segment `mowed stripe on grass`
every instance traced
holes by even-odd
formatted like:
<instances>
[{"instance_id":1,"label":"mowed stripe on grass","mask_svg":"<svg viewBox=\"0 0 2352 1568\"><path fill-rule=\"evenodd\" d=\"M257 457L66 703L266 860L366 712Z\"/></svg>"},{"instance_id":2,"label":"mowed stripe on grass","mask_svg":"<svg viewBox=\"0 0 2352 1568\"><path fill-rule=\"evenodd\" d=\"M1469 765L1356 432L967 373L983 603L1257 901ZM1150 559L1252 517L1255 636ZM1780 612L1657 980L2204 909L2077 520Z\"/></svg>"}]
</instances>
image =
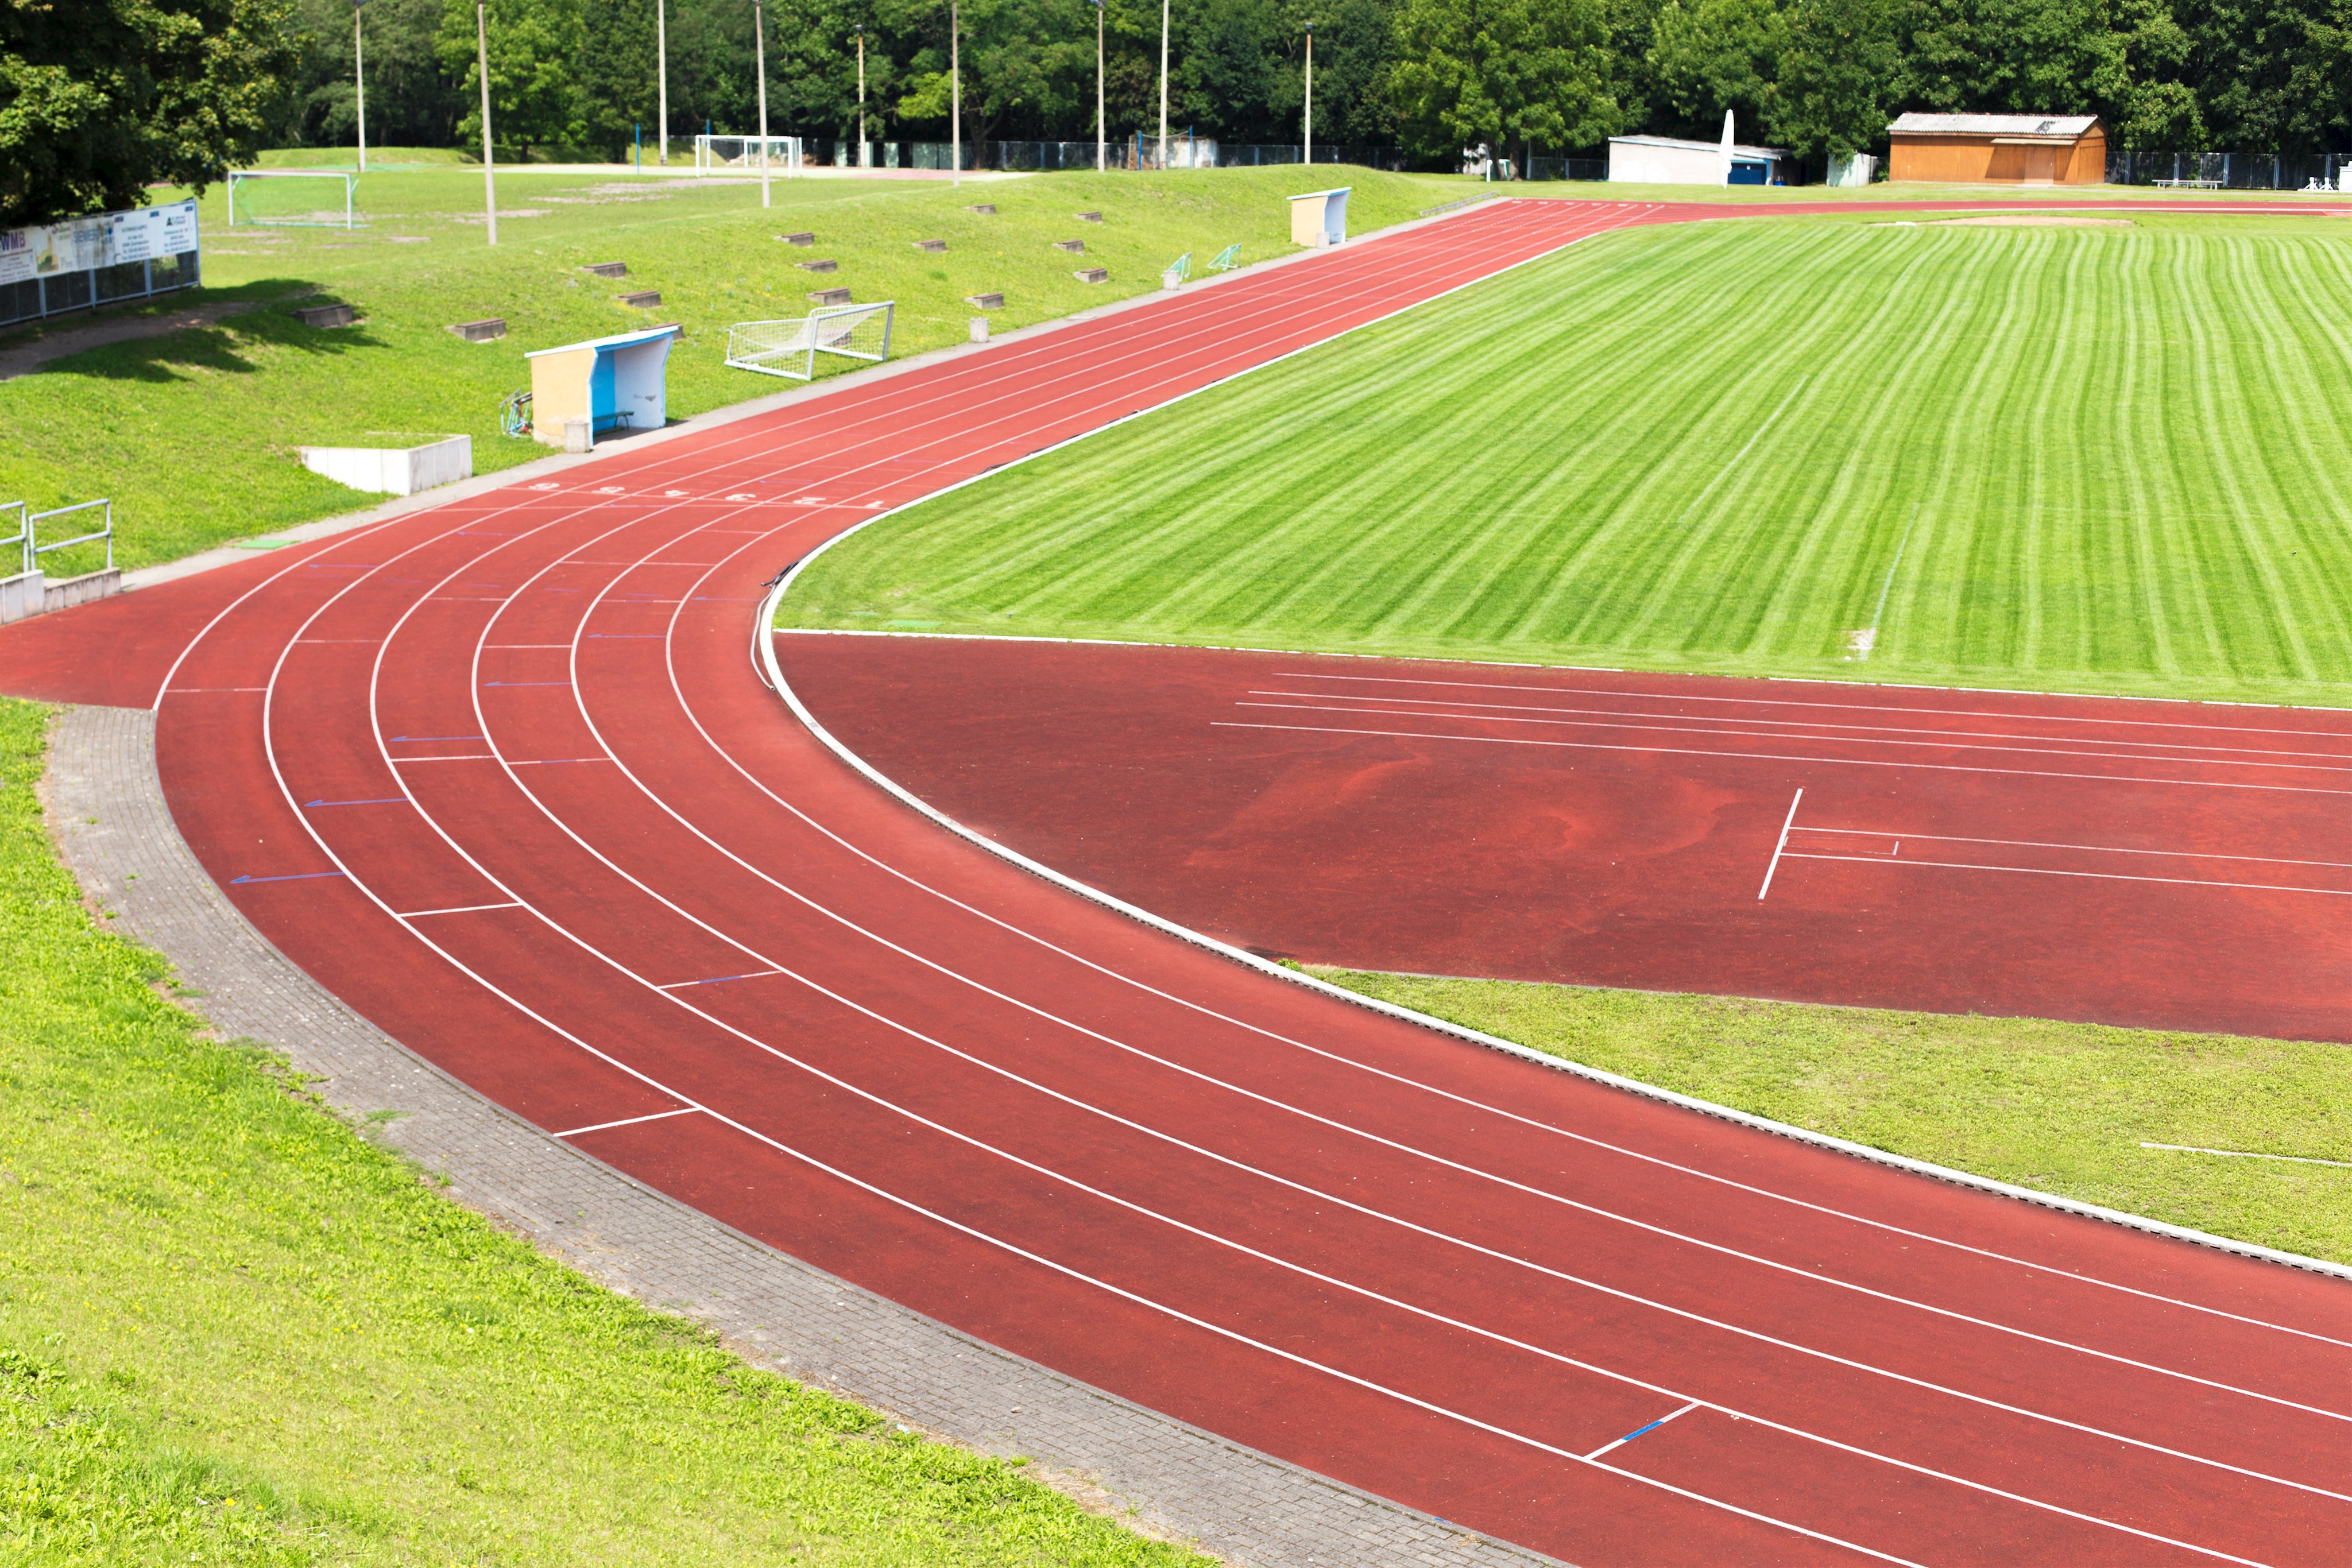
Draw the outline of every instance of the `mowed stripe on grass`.
<instances>
[{"instance_id":1,"label":"mowed stripe on grass","mask_svg":"<svg viewBox=\"0 0 2352 1568\"><path fill-rule=\"evenodd\" d=\"M2129 227L2007 229L1801 218L1686 225L1607 235L894 517L829 552L786 606L794 624L905 627L1990 684L2340 703L2352 665L2352 549L2341 525L2352 468L2339 434L2352 414L2352 241L2316 219L2145 216ZM1874 648L1854 658L1852 634L1875 623Z\"/></svg>"}]
</instances>

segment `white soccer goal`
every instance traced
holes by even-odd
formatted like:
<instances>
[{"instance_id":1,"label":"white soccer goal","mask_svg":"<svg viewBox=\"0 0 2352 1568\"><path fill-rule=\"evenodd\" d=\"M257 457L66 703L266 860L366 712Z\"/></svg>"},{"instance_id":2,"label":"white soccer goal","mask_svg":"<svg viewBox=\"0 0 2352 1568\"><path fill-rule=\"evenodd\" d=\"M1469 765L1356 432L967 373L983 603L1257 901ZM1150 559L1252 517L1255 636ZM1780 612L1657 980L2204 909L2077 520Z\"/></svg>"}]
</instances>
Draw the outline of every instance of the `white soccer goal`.
<instances>
[{"instance_id":1,"label":"white soccer goal","mask_svg":"<svg viewBox=\"0 0 2352 1568\"><path fill-rule=\"evenodd\" d=\"M227 174L230 225L327 226L352 229L364 225L356 215L356 193L360 176L346 171L232 171ZM336 182L341 189L328 192L320 182Z\"/></svg>"},{"instance_id":2,"label":"white soccer goal","mask_svg":"<svg viewBox=\"0 0 2352 1568\"><path fill-rule=\"evenodd\" d=\"M694 138L696 175L735 170L756 172L761 167L762 139L757 136L698 134ZM765 139L766 162L771 173L789 176L800 172L803 166L804 145L801 137L773 136Z\"/></svg>"},{"instance_id":3,"label":"white soccer goal","mask_svg":"<svg viewBox=\"0 0 2352 1568\"><path fill-rule=\"evenodd\" d=\"M813 380L816 355L821 352L875 362L887 359L895 302L883 301L818 308L803 319L740 323L730 328L727 366L804 381Z\"/></svg>"}]
</instances>

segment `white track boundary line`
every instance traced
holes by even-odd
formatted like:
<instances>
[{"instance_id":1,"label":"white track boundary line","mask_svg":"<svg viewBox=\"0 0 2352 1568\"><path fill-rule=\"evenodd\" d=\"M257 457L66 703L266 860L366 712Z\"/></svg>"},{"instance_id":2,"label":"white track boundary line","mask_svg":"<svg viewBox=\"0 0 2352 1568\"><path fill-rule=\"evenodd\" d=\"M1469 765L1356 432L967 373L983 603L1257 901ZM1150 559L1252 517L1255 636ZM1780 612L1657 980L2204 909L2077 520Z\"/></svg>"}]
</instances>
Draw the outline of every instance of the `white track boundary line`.
<instances>
[{"instance_id":1,"label":"white track boundary line","mask_svg":"<svg viewBox=\"0 0 2352 1568\"><path fill-rule=\"evenodd\" d=\"M1977 862L1948 862L1885 856L1843 855L1804 852L1788 852L1786 859L1847 862L1908 868L1948 869L2203 887L2249 891L2269 891L2333 896L2352 896L2352 888L2323 888L2280 884L2261 884L2208 879L2155 876L2053 868L2002 865Z\"/></svg>"},{"instance_id":2,"label":"white track boundary line","mask_svg":"<svg viewBox=\"0 0 2352 1568\"><path fill-rule=\"evenodd\" d=\"M1440 664L1456 664L1481 668L1518 668L1676 680L1753 681L1759 685L1800 685L1811 688L1933 692L1961 695L2017 695L2072 701L2158 704L2175 707L2218 706L2325 713L2352 719L2348 709L2207 699L1887 682L1841 681L1821 677L1723 675L1702 671L1647 670L1620 667L1433 658L1404 654L1323 654L1313 650L1244 648L1233 651ZM1864 713L1914 713L1948 716L2023 719L2042 722L2233 731L2352 740L2347 732L2269 727L2199 725L2179 720L2112 719L2074 715L2023 715L2015 711L1884 706L1880 705L1763 696L1738 696L1402 677L1359 676L1308 671L1283 671L1283 677L1374 684L1447 686L1576 695L1619 696L1770 706L1818 707ZM835 634L954 637L977 634L850 631ZM1145 645L1104 639L1023 638L1018 640L1098 643L1118 646Z\"/></svg>"},{"instance_id":3,"label":"white track boundary line","mask_svg":"<svg viewBox=\"0 0 2352 1568\"><path fill-rule=\"evenodd\" d=\"M1370 729L1349 727L1214 721L1212 727L1231 727L1617 752L1718 758L1730 760L1779 761L1828 766L1948 771L2011 777L2062 779L2109 783L2341 796L2352 793L2352 789L2334 789L2237 780L2195 780L2126 774L2089 774L2051 769L2009 768L1898 759L1846 758L1654 746L1612 745L1607 743ZM1444 716L1402 715L1406 716L1441 717Z\"/></svg>"},{"instance_id":4,"label":"white track boundary line","mask_svg":"<svg viewBox=\"0 0 2352 1568\"><path fill-rule=\"evenodd\" d=\"M692 1103L671 1110L551 1133L548 1135L561 1139L569 1139L596 1132L640 1124L699 1112L702 1108Z\"/></svg>"},{"instance_id":5,"label":"white track boundary line","mask_svg":"<svg viewBox=\"0 0 2352 1568\"><path fill-rule=\"evenodd\" d=\"M1494 722L1574 722L1579 719L1659 721L1659 727L1699 734L1743 732L1727 726L1760 726L1780 730L1845 730L1864 732L1853 737L1809 734L1789 738L1851 740L1856 744L1942 744L1964 747L1975 741L2064 742L2071 737L1950 729L1921 724L1861 724L1822 718L1774 719L1748 715L1664 713L1630 708L1569 707L1544 704L1482 702L1437 696L1376 695L1250 688L1246 695L1289 697L1360 705L1391 701L1417 701L1444 711L1424 715L1469 720L1487 718L1487 714L1454 712L1459 709L1497 710L1509 714L1570 716L1552 720L1495 718ZM2080 745L2118 745L2143 749L2226 754L2216 760L2226 762L2234 758L2311 758L2332 763L2352 763L2352 753L2242 746L2202 746L2181 740L2134 740L2085 737ZM1880 737L1930 737L1926 741L1884 739ZM1328 711L1383 711L1367 706ZM2086 754L2076 746L2064 748L2068 754ZM1864 713L1874 710L1859 706L1847 711ZM2162 760L2203 760L2186 758L2158 758Z\"/></svg>"},{"instance_id":6,"label":"white track boundary line","mask_svg":"<svg viewBox=\"0 0 2352 1568\"><path fill-rule=\"evenodd\" d=\"M2352 862L2289 857L2240 854L2224 852L2153 849L2037 841L2016 841L1989 837L1864 829L1801 826L1793 831L1844 836L1880 837L1895 840L1991 844L2006 847L2028 847L2082 852L2125 854L2163 858L2223 860L2250 862L2352 869Z\"/></svg>"},{"instance_id":7,"label":"white track boundary line","mask_svg":"<svg viewBox=\"0 0 2352 1568\"><path fill-rule=\"evenodd\" d=\"M1696 718L1686 724L1613 721L1586 717L1549 719L1496 715L1328 706L1324 703L1236 701L1234 707L1421 718L1433 721L1625 730L1694 737L1751 739L1784 744L1811 741L1827 745L1898 747L2009 756L2049 756L2131 762L2326 773L2352 773L2352 757L2332 758L2326 763L2273 762L2228 758L2156 756L2107 752L2064 745L1978 744L1967 737L1916 739L1865 735L1769 734L1727 727L1702 727L1706 721Z\"/></svg>"}]
</instances>

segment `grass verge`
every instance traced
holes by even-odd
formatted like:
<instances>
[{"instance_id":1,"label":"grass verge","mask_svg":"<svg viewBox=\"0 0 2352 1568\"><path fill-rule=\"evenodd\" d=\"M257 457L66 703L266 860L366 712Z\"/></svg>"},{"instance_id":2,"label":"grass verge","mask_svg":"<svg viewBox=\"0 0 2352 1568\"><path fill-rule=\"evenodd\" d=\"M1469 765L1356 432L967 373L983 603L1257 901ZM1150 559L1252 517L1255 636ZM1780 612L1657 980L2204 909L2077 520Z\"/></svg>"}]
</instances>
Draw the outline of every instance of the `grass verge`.
<instances>
[{"instance_id":1,"label":"grass verge","mask_svg":"<svg viewBox=\"0 0 2352 1568\"><path fill-rule=\"evenodd\" d=\"M2117 227L1999 228L1806 216L1611 233L898 514L830 550L801 580L784 612L797 626L926 625L939 630L2299 703L2352 703L2352 537L2336 525L2352 497L2331 433L2352 423L2352 377L2331 317L2309 302L2352 293L2352 232L2309 218L2136 214Z\"/></svg>"},{"instance_id":2,"label":"grass verge","mask_svg":"<svg viewBox=\"0 0 2352 1568\"><path fill-rule=\"evenodd\" d=\"M1592 1067L1874 1147L2068 1197L2317 1258L2352 1263L2352 1168L2141 1149L2145 1142L2334 1160L2352 1160L2352 1055L2337 1045L2163 1032L2045 1020L1929 1014L1488 980L1433 978L1308 967L1308 973L1349 989Z\"/></svg>"},{"instance_id":3,"label":"grass verge","mask_svg":"<svg viewBox=\"0 0 2352 1568\"><path fill-rule=\"evenodd\" d=\"M500 398L530 384L525 351L667 321L684 327L667 371L673 421L798 384L723 366L730 323L805 314L810 290L843 285L859 300L896 299L895 356L968 340L969 296L1001 290L1006 306L987 313L1001 333L1159 287L1160 269L1189 250L1197 274L1224 245L1242 244L1244 262L1290 253L1285 201L1299 181L1279 169L1106 175L1066 173L948 183L820 178L772 181L773 208L761 209L758 180L501 170L499 246L485 245L480 173L454 167L372 171L360 184L365 229L230 226L220 189L200 204L205 288L142 308L152 316L226 304L248 308L205 327L86 350L0 384L0 501L28 499L36 508L104 495L115 498L121 564L133 568L375 502L300 467L299 444L389 446L466 433L482 474L545 455L547 447L499 434ZM1399 222L1453 193L1428 179L1350 170L1358 232ZM291 308L331 300L358 307L360 323L337 329L301 326ZM505 339L472 345L447 333L449 324L496 317L509 323ZM587 275L584 265L619 260L630 269L621 280ZM1108 267L1109 281L1090 286L1072 275L1087 264ZM657 308L625 307L623 293L659 292ZM53 576L96 565L51 557ZM795 231L817 235L807 249L778 241ZM1053 248L1063 239L1084 241L1083 256ZM809 260L837 261L831 274L803 270ZM922 239L945 239L945 253L918 251Z\"/></svg>"},{"instance_id":4,"label":"grass verge","mask_svg":"<svg viewBox=\"0 0 2352 1568\"><path fill-rule=\"evenodd\" d=\"M749 1367L694 1326L605 1291L457 1207L408 1165L305 1098L265 1051L215 1040L163 994L167 969L154 955L94 926L47 839L33 789L43 761L44 708L0 702L0 1559L26 1564L609 1563L1180 1564L1203 1561L1094 1517L1007 1464L897 1431L866 1409Z\"/></svg>"}]
</instances>

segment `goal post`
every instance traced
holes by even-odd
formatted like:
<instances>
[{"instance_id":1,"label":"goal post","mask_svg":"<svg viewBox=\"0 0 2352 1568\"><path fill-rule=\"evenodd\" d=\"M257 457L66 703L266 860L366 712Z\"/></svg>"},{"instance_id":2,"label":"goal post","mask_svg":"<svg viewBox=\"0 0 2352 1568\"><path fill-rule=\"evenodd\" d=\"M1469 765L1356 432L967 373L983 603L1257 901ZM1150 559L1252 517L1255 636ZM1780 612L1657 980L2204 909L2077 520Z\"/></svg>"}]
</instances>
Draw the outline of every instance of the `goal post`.
<instances>
[{"instance_id":1,"label":"goal post","mask_svg":"<svg viewBox=\"0 0 2352 1568\"><path fill-rule=\"evenodd\" d=\"M354 172L333 171L232 171L227 175L230 225L257 226L320 226L352 229L364 225L357 216L356 195L360 176ZM339 188L330 190L322 182L334 182Z\"/></svg>"},{"instance_id":2,"label":"goal post","mask_svg":"<svg viewBox=\"0 0 2352 1568\"><path fill-rule=\"evenodd\" d=\"M805 318L740 323L730 328L726 364L731 367L803 381L813 380L819 352L876 363L887 359L894 312L893 300L817 308Z\"/></svg>"},{"instance_id":3,"label":"goal post","mask_svg":"<svg viewBox=\"0 0 2352 1568\"><path fill-rule=\"evenodd\" d=\"M755 135L718 135L704 133L694 137L695 170L697 176L731 170L757 171L761 167L763 145L770 172L789 176L801 172L804 167L805 143L801 137L776 135L762 139Z\"/></svg>"}]
</instances>

